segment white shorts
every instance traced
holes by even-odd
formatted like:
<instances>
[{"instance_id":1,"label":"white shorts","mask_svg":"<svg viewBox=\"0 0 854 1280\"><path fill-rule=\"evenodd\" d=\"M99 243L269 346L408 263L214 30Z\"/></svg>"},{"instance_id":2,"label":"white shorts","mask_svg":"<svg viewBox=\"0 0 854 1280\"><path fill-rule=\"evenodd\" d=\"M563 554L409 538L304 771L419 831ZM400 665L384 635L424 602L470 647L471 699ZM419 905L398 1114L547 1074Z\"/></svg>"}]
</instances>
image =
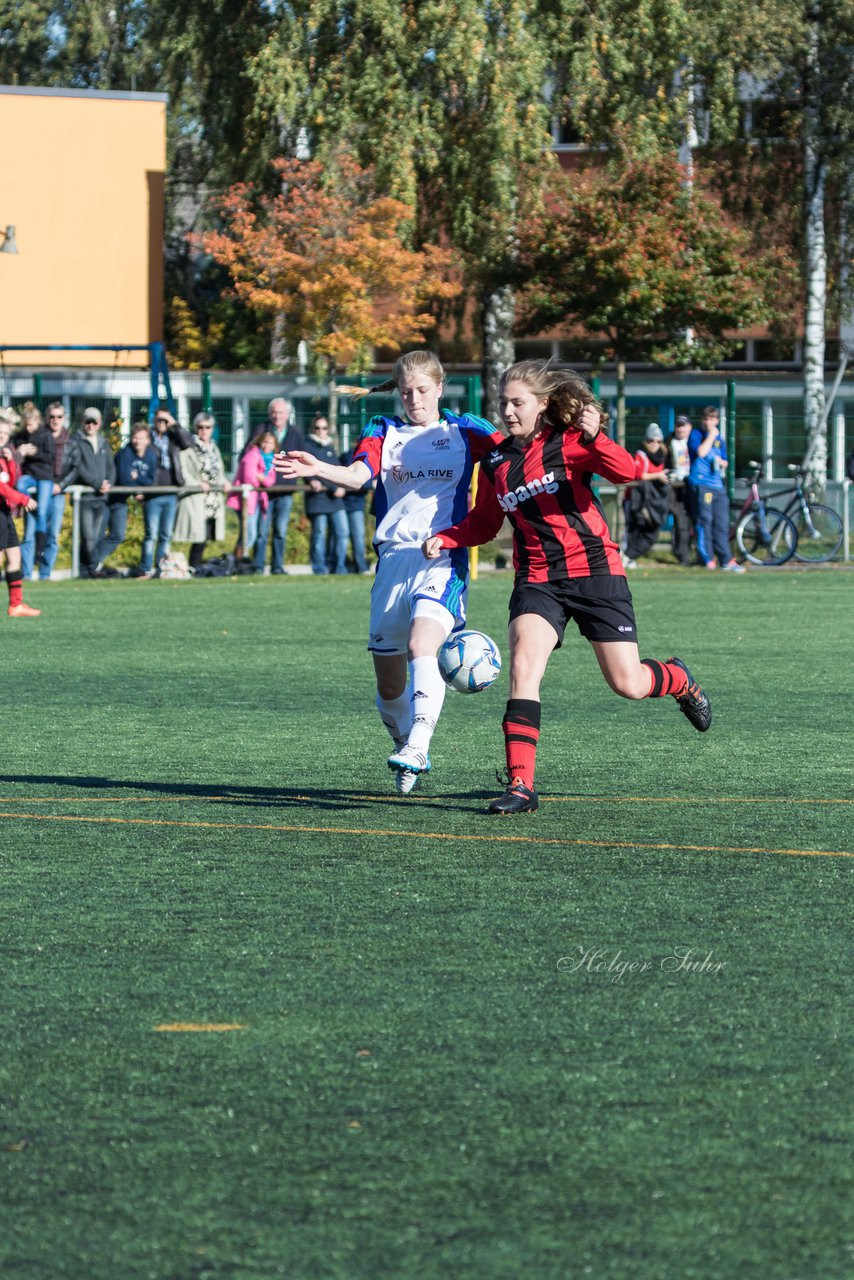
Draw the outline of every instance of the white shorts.
<instances>
[{"instance_id":1,"label":"white shorts","mask_svg":"<svg viewBox=\"0 0 854 1280\"><path fill-rule=\"evenodd\" d=\"M430 617L444 626L446 635L464 626L468 575L468 557L464 550L445 551L439 558L428 561L424 557L420 546L391 546L382 548L371 595L368 650L380 654L398 654L407 652L409 632L413 617Z\"/></svg>"}]
</instances>

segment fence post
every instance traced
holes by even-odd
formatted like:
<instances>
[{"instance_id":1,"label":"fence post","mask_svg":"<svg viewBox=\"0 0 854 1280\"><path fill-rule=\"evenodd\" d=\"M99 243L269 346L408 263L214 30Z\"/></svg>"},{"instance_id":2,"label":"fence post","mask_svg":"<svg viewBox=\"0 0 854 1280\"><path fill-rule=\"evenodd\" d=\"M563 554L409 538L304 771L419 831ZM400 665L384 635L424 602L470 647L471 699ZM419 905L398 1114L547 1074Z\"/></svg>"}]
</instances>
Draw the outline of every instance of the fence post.
<instances>
[{"instance_id":1,"label":"fence post","mask_svg":"<svg viewBox=\"0 0 854 1280\"><path fill-rule=\"evenodd\" d=\"M202 372L202 407L204 412L210 414L212 410L211 375L207 372Z\"/></svg>"},{"instance_id":2,"label":"fence post","mask_svg":"<svg viewBox=\"0 0 854 1280\"><path fill-rule=\"evenodd\" d=\"M733 501L736 476L735 472L736 448L736 385L734 380L730 379L727 383L726 417L727 453L729 460L729 465L727 469L727 489L729 500Z\"/></svg>"},{"instance_id":3,"label":"fence post","mask_svg":"<svg viewBox=\"0 0 854 1280\"><path fill-rule=\"evenodd\" d=\"M80 526L80 488L75 485L70 488L72 503L71 559L71 576L74 580L79 577Z\"/></svg>"},{"instance_id":4,"label":"fence post","mask_svg":"<svg viewBox=\"0 0 854 1280\"><path fill-rule=\"evenodd\" d=\"M248 495L251 491L252 487L243 483L240 487L241 496L240 517L240 528L238 545L237 549L238 553L237 559L243 558L247 552L247 548L244 541L246 536L248 516Z\"/></svg>"}]
</instances>

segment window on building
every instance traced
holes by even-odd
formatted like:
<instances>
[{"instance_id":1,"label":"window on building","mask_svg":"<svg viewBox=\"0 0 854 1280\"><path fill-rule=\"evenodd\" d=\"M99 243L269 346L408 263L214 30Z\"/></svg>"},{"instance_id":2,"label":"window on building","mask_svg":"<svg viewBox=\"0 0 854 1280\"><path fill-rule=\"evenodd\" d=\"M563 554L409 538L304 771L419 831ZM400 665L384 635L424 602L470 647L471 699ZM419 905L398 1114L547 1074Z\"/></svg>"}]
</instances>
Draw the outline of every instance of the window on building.
<instances>
[{"instance_id":1,"label":"window on building","mask_svg":"<svg viewBox=\"0 0 854 1280\"><path fill-rule=\"evenodd\" d=\"M755 363L794 363L796 359L796 344L794 339L769 337L765 339L755 339L753 345L753 355Z\"/></svg>"}]
</instances>

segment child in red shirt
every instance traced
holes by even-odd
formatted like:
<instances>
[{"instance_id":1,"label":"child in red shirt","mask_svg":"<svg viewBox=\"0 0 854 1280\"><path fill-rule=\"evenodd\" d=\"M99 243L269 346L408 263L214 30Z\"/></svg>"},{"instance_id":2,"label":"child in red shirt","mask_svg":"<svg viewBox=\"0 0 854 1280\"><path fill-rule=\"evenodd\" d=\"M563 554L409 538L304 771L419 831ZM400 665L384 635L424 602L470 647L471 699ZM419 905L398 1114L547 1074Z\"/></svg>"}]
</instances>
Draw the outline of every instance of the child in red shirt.
<instances>
[{"instance_id":1,"label":"child in red shirt","mask_svg":"<svg viewBox=\"0 0 854 1280\"><path fill-rule=\"evenodd\" d=\"M12 451L5 443L0 446L0 553L5 553L6 565L6 577L9 594L8 615L12 617L33 617L40 616L41 611L24 603L22 599L22 581L20 540L12 515L14 508L19 507L31 513L35 512L37 505L34 498L16 490L17 468Z\"/></svg>"}]
</instances>

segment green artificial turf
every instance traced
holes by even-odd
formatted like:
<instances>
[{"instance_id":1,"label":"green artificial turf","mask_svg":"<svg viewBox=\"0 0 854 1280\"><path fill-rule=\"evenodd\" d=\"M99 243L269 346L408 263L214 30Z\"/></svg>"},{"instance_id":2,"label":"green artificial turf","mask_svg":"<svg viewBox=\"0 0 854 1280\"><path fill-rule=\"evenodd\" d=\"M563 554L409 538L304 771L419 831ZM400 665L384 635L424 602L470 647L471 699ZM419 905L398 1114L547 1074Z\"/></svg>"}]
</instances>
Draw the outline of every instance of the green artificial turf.
<instances>
[{"instance_id":1,"label":"green artificial turf","mask_svg":"<svg viewBox=\"0 0 854 1280\"><path fill-rule=\"evenodd\" d=\"M475 698L449 694L431 752L435 769L408 801L395 796L365 648L369 579L34 584L26 594L43 618L5 623L7 729L0 789L4 980L0 1017L0 1276L24 1280L193 1280L198 1277L370 1280L565 1280L834 1280L851 1274L850 882L851 842L850 571L759 571L737 578L661 569L631 577L644 656L682 656L711 694L715 724L699 736L671 702L628 704L606 689L587 645L570 631L544 682L539 814L505 821L483 815L503 759L500 725L508 681ZM486 573L472 589L469 621L504 644L509 576ZM172 1023L240 1024L233 1032L156 1031Z\"/></svg>"}]
</instances>

